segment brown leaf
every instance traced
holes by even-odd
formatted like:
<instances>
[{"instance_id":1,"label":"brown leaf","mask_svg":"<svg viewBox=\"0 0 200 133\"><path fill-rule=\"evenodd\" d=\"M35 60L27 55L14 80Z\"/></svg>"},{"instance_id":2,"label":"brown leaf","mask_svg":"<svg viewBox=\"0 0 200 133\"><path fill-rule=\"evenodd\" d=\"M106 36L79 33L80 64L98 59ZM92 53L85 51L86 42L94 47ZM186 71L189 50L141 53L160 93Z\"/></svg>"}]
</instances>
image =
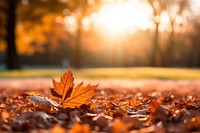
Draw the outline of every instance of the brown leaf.
<instances>
[{"instance_id":1,"label":"brown leaf","mask_svg":"<svg viewBox=\"0 0 200 133\"><path fill-rule=\"evenodd\" d=\"M160 105L157 101L153 100L150 102L150 108L152 113L155 113L158 109L160 106Z\"/></svg>"},{"instance_id":2,"label":"brown leaf","mask_svg":"<svg viewBox=\"0 0 200 133\"><path fill-rule=\"evenodd\" d=\"M169 110L167 110L161 106L161 104L154 100L153 99L150 103L150 107L152 116L153 117L152 120L156 122L157 121L161 121L159 120L166 121L167 121L167 116L169 112L167 111Z\"/></svg>"},{"instance_id":3,"label":"brown leaf","mask_svg":"<svg viewBox=\"0 0 200 133\"><path fill-rule=\"evenodd\" d=\"M85 104L87 100L93 97L95 89L96 89L98 85L93 85L95 86L90 85L90 84L85 87L83 86L83 82L78 85L77 87L73 88L74 84L73 82L74 80L73 75L71 69L68 70L68 71L61 76L60 82L58 82L53 79L54 90L53 88L51 91L51 92L53 96L58 98L59 100L59 104L60 104L65 108L69 107L70 108L80 107L81 105Z\"/></svg>"},{"instance_id":4,"label":"brown leaf","mask_svg":"<svg viewBox=\"0 0 200 133\"><path fill-rule=\"evenodd\" d=\"M15 125L16 128L20 126L21 125L26 126L24 127L40 128L49 128L53 125L52 124L60 123L60 121L55 117L47 114L47 113L35 111L33 112L26 112L22 113L19 117L12 120L12 124Z\"/></svg>"},{"instance_id":5,"label":"brown leaf","mask_svg":"<svg viewBox=\"0 0 200 133\"><path fill-rule=\"evenodd\" d=\"M93 119L96 124L97 125L101 128L103 128L107 126L109 122L109 119L104 116L97 116L93 118Z\"/></svg>"},{"instance_id":6,"label":"brown leaf","mask_svg":"<svg viewBox=\"0 0 200 133\"><path fill-rule=\"evenodd\" d=\"M195 117L190 120L186 121L185 126L187 130L192 131L196 131L200 130L200 117Z\"/></svg>"}]
</instances>

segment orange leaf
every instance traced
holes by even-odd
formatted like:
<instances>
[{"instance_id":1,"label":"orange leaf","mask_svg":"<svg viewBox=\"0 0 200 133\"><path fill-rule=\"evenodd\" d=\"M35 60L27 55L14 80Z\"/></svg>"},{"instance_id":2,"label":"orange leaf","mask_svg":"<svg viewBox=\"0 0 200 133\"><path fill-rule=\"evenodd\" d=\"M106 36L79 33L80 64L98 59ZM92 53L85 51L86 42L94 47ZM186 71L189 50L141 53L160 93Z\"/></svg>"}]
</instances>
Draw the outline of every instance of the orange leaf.
<instances>
[{"instance_id":1,"label":"orange leaf","mask_svg":"<svg viewBox=\"0 0 200 133\"><path fill-rule=\"evenodd\" d=\"M69 70L61 76L60 82L58 82L53 79L54 90L53 88L51 91L52 95L58 98L59 100L59 104L60 104L65 108L69 107L70 108L79 107L84 104L86 104L86 101L91 98L93 97L95 89L96 89L98 85L93 85L95 86L90 85L90 84L85 87L83 86L83 82L78 85L77 87L73 88L74 84L73 82L74 80L73 75L71 69Z\"/></svg>"},{"instance_id":2,"label":"orange leaf","mask_svg":"<svg viewBox=\"0 0 200 133\"><path fill-rule=\"evenodd\" d=\"M130 104L128 105L134 107L140 106L140 101L134 98L135 99L128 100L130 101L126 101Z\"/></svg>"},{"instance_id":3,"label":"orange leaf","mask_svg":"<svg viewBox=\"0 0 200 133\"><path fill-rule=\"evenodd\" d=\"M75 123L71 130L69 131L72 133L90 133L90 126L87 124L80 125L79 123Z\"/></svg>"},{"instance_id":4,"label":"orange leaf","mask_svg":"<svg viewBox=\"0 0 200 133\"><path fill-rule=\"evenodd\" d=\"M52 129L52 131L50 132L55 133L67 133L64 128L59 125L55 125Z\"/></svg>"},{"instance_id":5,"label":"orange leaf","mask_svg":"<svg viewBox=\"0 0 200 133\"><path fill-rule=\"evenodd\" d=\"M1 118L2 118L4 122L8 122L8 120L10 116L9 112L5 111L4 110L1 114Z\"/></svg>"},{"instance_id":6,"label":"orange leaf","mask_svg":"<svg viewBox=\"0 0 200 133\"><path fill-rule=\"evenodd\" d=\"M51 90L52 95L59 98L59 104L61 104L66 98L67 97L69 96L70 92L74 85L73 81L74 81L73 75L71 69L68 70L68 71L61 76L60 81L61 82L58 82L53 79L53 83L54 89Z\"/></svg>"},{"instance_id":7,"label":"orange leaf","mask_svg":"<svg viewBox=\"0 0 200 133\"><path fill-rule=\"evenodd\" d=\"M150 108L152 113L155 113L158 109L160 106L160 105L157 101L153 100L150 102Z\"/></svg>"},{"instance_id":8,"label":"orange leaf","mask_svg":"<svg viewBox=\"0 0 200 133\"><path fill-rule=\"evenodd\" d=\"M77 87L73 89L71 94L70 97L67 98L63 103L63 107L79 107L83 104L85 104L87 100L93 97L95 89L96 89L98 85L93 85L95 86L88 85L85 87L83 87L83 83L84 82L80 83Z\"/></svg>"},{"instance_id":9,"label":"orange leaf","mask_svg":"<svg viewBox=\"0 0 200 133\"><path fill-rule=\"evenodd\" d=\"M127 133L128 132L128 128L126 124L125 124L121 121L118 119L116 119L113 124L113 127L112 132L115 133Z\"/></svg>"}]
</instances>

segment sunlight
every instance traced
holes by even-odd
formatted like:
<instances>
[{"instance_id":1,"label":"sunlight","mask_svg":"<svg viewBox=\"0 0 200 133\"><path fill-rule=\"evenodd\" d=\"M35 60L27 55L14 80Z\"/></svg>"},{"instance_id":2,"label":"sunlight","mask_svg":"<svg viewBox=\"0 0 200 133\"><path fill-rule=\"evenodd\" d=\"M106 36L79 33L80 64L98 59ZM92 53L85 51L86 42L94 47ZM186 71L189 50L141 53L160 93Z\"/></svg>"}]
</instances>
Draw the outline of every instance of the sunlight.
<instances>
[{"instance_id":1,"label":"sunlight","mask_svg":"<svg viewBox=\"0 0 200 133\"><path fill-rule=\"evenodd\" d=\"M111 3L104 5L97 14L96 23L98 25L104 29L104 31L105 31L111 34L118 34L126 32L133 32L138 28L142 29L144 30L148 28L150 23L150 13L148 8L144 7L145 5L140 3L137 1L130 1L132 0L124 2Z\"/></svg>"},{"instance_id":2,"label":"sunlight","mask_svg":"<svg viewBox=\"0 0 200 133\"><path fill-rule=\"evenodd\" d=\"M166 12L162 13L162 14L160 18L160 23L161 21L159 28L160 33L161 32L166 30L169 29L169 18L167 13ZM154 26L154 28L155 28L155 27Z\"/></svg>"},{"instance_id":3,"label":"sunlight","mask_svg":"<svg viewBox=\"0 0 200 133\"><path fill-rule=\"evenodd\" d=\"M77 21L75 17L73 16L68 16L64 18L65 27L66 29L69 33L72 33L76 32L77 28Z\"/></svg>"},{"instance_id":4,"label":"sunlight","mask_svg":"<svg viewBox=\"0 0 200 133\"><path fill-rule=\"evenodd\" d=\"M123 1L117 2L113 1L106 3L101 7L99 11L93 13L89 16L85 17L82 21L83 29L86 30L90 30L92 25L93 26L98 29L104 34L111 36L117 37L121 37L121 35L128 35L123 33L134 33L138 29L144 30L148 29L152 29L152 31L155 27L155 26L152 20L152 10L148 3L143 3L138 0L126 0L128 1ZM65 25L66 30L71 33L75 33L77 29L77 22L76 17L72 15L73 16L68 16L64 17L63 22ZM163 31L169 28L169 19L168 15L165 11L161 16L160 21L162 22L161 23L158 30ZM55 20L59 23L61 20L58 18Z\"/></svg>"}]
</instances>

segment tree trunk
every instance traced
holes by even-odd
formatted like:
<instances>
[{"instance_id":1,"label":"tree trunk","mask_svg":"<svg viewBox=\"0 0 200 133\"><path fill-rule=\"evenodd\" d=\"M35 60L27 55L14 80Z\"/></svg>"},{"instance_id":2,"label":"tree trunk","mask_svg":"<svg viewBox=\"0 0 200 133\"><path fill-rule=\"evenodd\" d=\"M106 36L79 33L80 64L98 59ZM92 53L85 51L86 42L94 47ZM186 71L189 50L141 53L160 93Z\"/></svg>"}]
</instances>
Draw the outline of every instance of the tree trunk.
<instances>
[{"instance_id":1,"label":"tree trunk","mask_svg":"<svg viewBox=\"0 0 200 133\"><path fill-rule=\"evenodd\" d=\"M78 20L79 21L78 24L78 28L76 38L76 47L75 50L76 48L75 55L75 67L77 68L81 68L81 37L82 29L82 25L81 21L83 19L79 19L81 20Z\"/></svg>"},{"instance_id":2,"label":"tree trunk","mask_svg":"<svg viewBox=\"0 0 200 133\"><path fill-rule=\"evenodd\" d=\"M114 42L116 41L112 42L112 65L111 63L112 67L116 67L116 42Z\"/></svg>"},{"instance_id":3,"label":"tree trunk","mask_svg":"<svg viewBox=\"0 0 200 133\"><path fill-rule=\"evenodd\" d=\"M166 49L166 53L167 57L166 55L167 58L166 67L169 67L170 66L173 59L174 53L175 42L174 38L175 40L174 35L174 29L175 25L174 22L175 21L171 22L171 29L172 27L169 37L169 41Z\"/></svg>"},{"instance_id":4,"label":"tree trunk","mask_svg":"<svg viewBox=\"0 0 200 133\"><path fill-rule=\"evenodd\" d=\"M153 46L150 59L150 66L154 67L158 65L157 62L158 64L158 60L157 59L159 55L159 23L155 23L156 27L154 35Z\"/></svg>"},{"instance_id":5,"label":"tree trunk","mask_svg":"<svg viewBox=\"0 0 200 133\"><path fill-rule=\"evenodd\" d=\"M175 48L174 44L175 46L174 35L174 28L173 27L175 26L172 26L172 29L169 35L169 37L166 48L165 49L165 50L162 55L161 66L164 67L170 67L173 59L174 53L174 46Z\"/></svg>"},{"instance_id":6,"label":"tree trunk","mask_svg":"<svg viewBox=\"0 0 200 133\"><path fill-rule=\"evenodd\" d=\"M16 12L17 4L17 0L8 0L7 18L7 24L6 28L7 32L6 38L7 44L6 63L7 70L8 69L18 69L20 68L19 55L18 56L16 47L15 38L15 34L16 18Z\"/></svg>"},{"instance_id":7,"label":"tree trunk","mask_svg":"<svg viewBox=\"0 0 200 133\"><path fill-rule=\"evenodd\" d=\"M199 51L200 47L199 43L200 45L200 40L198 34L194 36L192 36L191 40L192 38L192 44L191 42L190 48L188 52L187 59L187 66L190 67L199 67L200 63L200 57L199 59L200 55L200 49Z\"/></svg>"}]
</instances>

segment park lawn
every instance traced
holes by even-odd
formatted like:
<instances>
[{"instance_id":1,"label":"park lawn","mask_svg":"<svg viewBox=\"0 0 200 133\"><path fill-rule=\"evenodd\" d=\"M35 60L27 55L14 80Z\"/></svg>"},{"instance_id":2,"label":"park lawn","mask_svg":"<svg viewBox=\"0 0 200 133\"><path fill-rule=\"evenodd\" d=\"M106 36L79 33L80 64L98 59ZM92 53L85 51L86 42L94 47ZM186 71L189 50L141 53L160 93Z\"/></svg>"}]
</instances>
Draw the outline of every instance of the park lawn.
<instances>
[{"instance_id":1,"label":"park lawn","mask_svg":"<svg viewBox=\"0 0 200 133\"><path fill-rule=\"evenodd\" d=\"M164 79L200 79L200 69L177 68L161 68L141 67L132 67L130 68L89 68L77 69L73 69L74 76L77 78L97 78L95 79L102 78L115 78L134 79L149 79L153 78ZM27 69L10 71L4 70L0 71L0 78L45 78L58 77L63 74L66 70L67 69L62 69L54 68L56 69L50 68L44 68L40 69L36 68L37 69Z\"/></svg>"}]
</instances>

